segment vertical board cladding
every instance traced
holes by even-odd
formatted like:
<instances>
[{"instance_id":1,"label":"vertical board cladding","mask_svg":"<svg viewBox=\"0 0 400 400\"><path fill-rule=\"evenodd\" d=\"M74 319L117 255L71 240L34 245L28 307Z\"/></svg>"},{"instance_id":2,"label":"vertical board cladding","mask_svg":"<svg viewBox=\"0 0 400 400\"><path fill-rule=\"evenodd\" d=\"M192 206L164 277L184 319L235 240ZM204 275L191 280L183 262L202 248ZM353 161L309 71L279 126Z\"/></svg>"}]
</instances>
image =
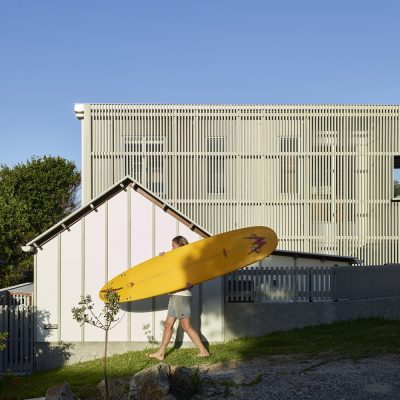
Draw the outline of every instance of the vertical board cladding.
<instances>
[{"instance_id":1,"label":"vertical board cladding","mask_svg":"<svg viewBox=\"0 0 400 400\"><path fill-rule=\"evenodd\" d=\"M36 302L38 327L36 334L38 342L69 342L101 342L104 338L104 331L89 325L80 326L72 317L71 309L77 306L81 296L91 295L94 303L94 312L98 314L104 305L98 297L98 292L107 280L124 271L131 266L138 264L162 252L171 251L171 240L179 234L187 238L190 243L202 239L199 235L177 219L174 215L155 205L152 201L135 191L132 186L127 186L98 205L70 225L66 224L63 231L45 243L36 255L36 279L37 291ZM155 298L131 303L122 303L119 317L121 321L116 328L110 331L110 341L121 342L129 341L142 342L161 340L164 321L167 313L168 296L159 296ZM209 292L199 285L193 289L193 306L192 323L198 329L204 326L203 319L211 321L207 316L200 318L203 297L209 303ZM217 309L212 311L215 325L220 326L221 313L215 313L219 306L221 299L217 299ZM217 295L214 286L210 292L215 300ZM221 330L216 328L210 331L216 338L215 329L222 335ZM180 340L190 341L185 334ZM208 332L205 325L204 335L208 338ZM52 325L52 329L47 329L45 325ZM212 309L212 304L207 307Z\"/></svg>"},{"instance_id":2,"label":"vertical board cladding","mask_svg":"<svg viewBox=\"0 0 400 400\"><path fill-rule=\"evenodd\" d=\"M58 269L59 261L59 240L57 236L53 241L45 244L36 256L39 267L36 271L37 282L41 283L36 292L35 306L36 336L36 341L41 342L50 342L58 340L58 329L48 329L49 324L57 325L59 320L59 273Z\"/></svg>"},{"instance_id":3,"label":"vertical board cladding","mask_svg":"<svg viewBox=\"0 0 400 400\"><path fill-rule=\"evenodd\" d=\"M218 278L202 283L202 289L203 293L201 307L201 325L200 327L202 335L205 336L208 342L216 341L216 342L224 340L223 327L223 297L222 292L223 278Z\"/></svg>"},{"instance_id":4,"label":"vertical board cladding","mask_svg":"<svg viewBox=\"0 0 400 400\"><path fill-rule=\"evenodd\" d=\"M131 189L131 266L136 265L154 256L153 243L153 211L154 205L147 199ZM130 334L134 340L145 342L153 339L153 303L152 299L147 299L137 302L133 302L130 306L131 331Z\"/></svg>"},{"instance_id":5,"label":"vertical board cladding","mask_svg":"<svg viewBox=\"0 0 400 400\"><path fill-rule=\"evenodd\" d=\"M84 201L88 201L125 176L130 175L169 204L214 234L232 229L258 224L270 226L278 233L281 249L333 254L356 257L370 264L397 262L399 258L400 224L392 224L393 216L398 214L399 202L394 199L394 158L400 156L399 106L356 105L144 105L93 104L85 106L85 118L92 121L83 125L84 143L91 137L92 143L83 147L85 163L91 165L91 179L84 178Z\"/></svg>"},{"instance_id":6,"label":"vertical board cladding","mask_svg":"<svg viewBox=\"0 0 400 400\"><path fill-rule=\"evenodd\" d=\"M60 340L81 341L81 329L80 324L73 320L71 309L77 306L82 292L81 277L81 267L82 239L81 235L82 229L82 224L77 222L61 233L61 273L59 289L60 291L60 323L59 330Z\"/></svg>"},{"instance_id":7,"label":"vertical board cladding","mask_svg":"<svg viewBox=\"0 0 400 400\"><path fill-rule=\"evenodd\" d=\"M120 192L116 195L108 200L107 205L107 245L108 249L107 254L107 277L110 279L115 276L124 271L130 266L127 264L128 242L128 192L129 188ZM124 311L120 311L118 326L110 331L109 337L110 341L124 341L127 339L128 319Z\"/></svg>"},{"instance_id":8,"label":"vertical board cladding","mask_svg":"<svg viewBox=\"0 0 400 400\"><path fill-rule=\"evenodd\" d=\"M83 289L82 295L91 295L95 306L95 310L102 310L103 304L98 296L99 289L105 284L108 279L107 272L108 263L107 252L107 225L106 221L107 215L107 203L104 203L85 217L85 267L84 274L85 285ZM86 324L84 327L84 341L102 341L104 338L104 333L99 329Z\"/></svg>"}]
</instances>

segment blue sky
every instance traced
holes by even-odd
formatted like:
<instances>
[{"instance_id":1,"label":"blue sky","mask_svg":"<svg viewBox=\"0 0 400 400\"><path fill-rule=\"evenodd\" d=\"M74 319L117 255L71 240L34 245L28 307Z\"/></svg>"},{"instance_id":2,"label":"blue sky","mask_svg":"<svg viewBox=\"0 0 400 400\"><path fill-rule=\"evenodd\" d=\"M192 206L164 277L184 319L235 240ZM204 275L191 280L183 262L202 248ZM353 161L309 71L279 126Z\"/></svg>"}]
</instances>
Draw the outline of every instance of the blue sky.
<instances>
[{"instance_id":1,"label":"blue sky","mask_svg":"<svg viewBox=\"0 0 400 400\"><path fill-rule=\"evenodd\" d=\"M33 156L58 155L81 165L80 124L73 112L74 103L90 102L143 103L319 103L400 104L400 2L396 0L365 1L355 0L294 0L290 1L180 0L137 1L131 0L17 0L0 2L0 163L12 166Z\"/></svg>"}]
</instances>

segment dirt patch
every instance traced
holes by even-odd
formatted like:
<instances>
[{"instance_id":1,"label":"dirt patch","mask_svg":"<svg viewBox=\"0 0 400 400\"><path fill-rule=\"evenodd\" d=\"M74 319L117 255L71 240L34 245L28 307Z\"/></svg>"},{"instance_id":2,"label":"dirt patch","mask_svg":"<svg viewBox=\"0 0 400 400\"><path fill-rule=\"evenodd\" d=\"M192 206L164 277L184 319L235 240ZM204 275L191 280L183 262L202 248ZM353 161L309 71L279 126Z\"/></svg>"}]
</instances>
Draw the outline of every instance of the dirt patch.
<instances>
[{"instance_id":1,"label":"dirt patch","mask_svg":"<svg viewBox=\"0 0 400 400\"><path fill-rule=\"evenodd\" d=\"M339 400L393 400L400 399L400 356L388 356L364 358L356 361L344 358L340 359L327 359L307 358L303 356L284 356L265 358L260 358L248 361L233 361L202 367L200 393L193 398L198 400L209 399L232 399L255 400L261 399L278 400L310 399Z\"/></svg>"}]
</instances>

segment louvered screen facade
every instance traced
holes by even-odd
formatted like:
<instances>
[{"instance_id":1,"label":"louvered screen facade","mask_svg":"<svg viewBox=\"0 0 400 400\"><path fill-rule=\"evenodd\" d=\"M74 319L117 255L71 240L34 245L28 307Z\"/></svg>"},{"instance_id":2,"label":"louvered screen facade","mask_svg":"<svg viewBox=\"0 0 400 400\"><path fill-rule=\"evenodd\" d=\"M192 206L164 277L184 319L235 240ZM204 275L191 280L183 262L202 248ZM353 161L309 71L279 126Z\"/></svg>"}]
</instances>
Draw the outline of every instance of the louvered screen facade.
<instances>
[{"instance_id":1,"label":"louvered screen facade","mask_svg":"<svg viewBox=\"0 0 400 400\"><path fill-rule=\"evenodd\" d=\"M153 105L85 104L76 106L76 114L82 121L83 164L83 203L103 192L126 175L130 175L164 200L212 233L253 225L267 225L278 233L280 249L334 254L357 257L369 265L399 261L399 204L396 200L398 185L393 182L400 167L399 106L332 105Z\"/></svg>"}]
</instances>

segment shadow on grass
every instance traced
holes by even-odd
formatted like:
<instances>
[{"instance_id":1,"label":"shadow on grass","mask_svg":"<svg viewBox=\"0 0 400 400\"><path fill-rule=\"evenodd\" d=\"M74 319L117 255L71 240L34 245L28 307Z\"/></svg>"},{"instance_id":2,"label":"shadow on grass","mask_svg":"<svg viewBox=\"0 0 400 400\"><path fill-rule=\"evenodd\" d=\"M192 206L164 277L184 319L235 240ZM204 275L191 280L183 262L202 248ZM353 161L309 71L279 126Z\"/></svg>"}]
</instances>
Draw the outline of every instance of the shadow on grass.
<instances>
[{"instance_id":1,"label":"shadow on grass","mask_svg":"<svg viewBox=\"0 0 400 400\"><path fill-rule=\"evenodd\" d=\"M284 355L299 355L307 357L332 358L342 357L355 359L373 355L400 354L400 321L394 321L379 319L362 319L354 321L344 322L298 329L286 332L276 332L261 337L247 338L235 340L225 343L210 346L211 357L201 358L196 357L197 349L193 348L176 350L172 348L168 352L164 362L168 364L190 367L234 360ZM102 359L82 363L56 370L49 371L24 377L16 377L17 380L9 379L8 385L0 394L0 399L20 399L44 396L47 388L62 383L69 382L75 394L82 398L89 399L96 399L97 393L96 387L103 377L103 368ZM155 359L149 359L146 355L152 348L141 351L115 355L109 358L109 371L110 377L122 377L131 376L141 370L157 363Z\"/></svg>"},{"instance_id":2,"label":"shadow on grass","mask_svg":"<svg viewBox=\"0 0 400 400\"><path fill-rule=\"evenodd\" d=\"M40 397L44 397L48 388L68 382L70 384L73 391L78 397L86 399L97 399L99 395L97 391L97 386L104 377L103 363L102 359L97 359L92 361L84 362L57 369L44 371L27 376L15 376L11 374L6 380L0 379L0 399L4 400L9 399L22 399ZM145 351L139 352L129 352L124 354L111 356L108 360L109 378L131 376L141 370L153 365L152 360L145 356Z\"/></svg>"},{"instance_id":3,"label":"shadow on grass","mask_svg":"<svg viewBox=\"0 0 400 400\"><path fill-rule=\"evenodd\" d=\"M333 324L302 328L284 332L276 332L260 337L246 338L231 342L231 346L235 349L236 355L243 359L261 356L265 356L293 354L301 354L315 356L337 355L349 358L357 358L381 354L400 354L400 321L387 320L376 318L372 319L362 319L351 321L333 323Z\"/></svg>"}]
</instances>

